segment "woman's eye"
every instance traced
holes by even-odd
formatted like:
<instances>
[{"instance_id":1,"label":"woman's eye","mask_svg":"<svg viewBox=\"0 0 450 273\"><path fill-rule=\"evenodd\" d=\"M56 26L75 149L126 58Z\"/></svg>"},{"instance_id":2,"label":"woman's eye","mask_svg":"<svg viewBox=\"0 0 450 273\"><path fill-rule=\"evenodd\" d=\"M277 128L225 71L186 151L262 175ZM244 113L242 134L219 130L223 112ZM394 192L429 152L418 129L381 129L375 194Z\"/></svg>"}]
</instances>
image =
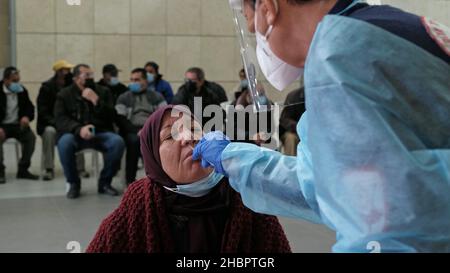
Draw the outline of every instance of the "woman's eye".
<instances>
[{"instance_id":1,"label":"woman's eye","mask_svg":"<svg viewBox=\"0 0 450 273\"><path fill-rule=\"evenodd\" d=\"M172 135L170 134L166 136L163 141L165 141L172 140Z\"/></svg>"}]
</instances>

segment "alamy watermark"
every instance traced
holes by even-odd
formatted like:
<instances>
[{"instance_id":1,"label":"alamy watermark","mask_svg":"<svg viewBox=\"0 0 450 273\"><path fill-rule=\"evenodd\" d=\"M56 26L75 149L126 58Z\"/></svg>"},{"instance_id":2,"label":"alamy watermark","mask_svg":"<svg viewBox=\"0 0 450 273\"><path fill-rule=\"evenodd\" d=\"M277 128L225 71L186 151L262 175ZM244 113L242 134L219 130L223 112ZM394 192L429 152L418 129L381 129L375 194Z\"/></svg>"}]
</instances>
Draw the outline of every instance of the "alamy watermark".
<instances>
[{"instance_id":1,"label":"alamy watermark","mask_svg":"<svg viewBox=\"0 0 450 273\"><path fill-rule=\"evenodd\" d=\"M203 107L201 98L197 97L194 100L194 109L193 113L187 106L182 105L174 107L171 112L171 117L180 117L180 113L186 113L183 117L176 121L172 126L171 132L173 140L187 140L200 141L204 133L208 133L214 131L223 131L228 138L233 141L253 141L258 143L267 148L277 148L279 144L277 138L279 130L276 122L280 117L280 107L276 105L270 105L261 112L254 112L253 104L245 107L238 105L239 106L228 105L224 108L218 105L210 105ZM192 129L196 129L195 133Z\"/></svg>"}]
</instances>

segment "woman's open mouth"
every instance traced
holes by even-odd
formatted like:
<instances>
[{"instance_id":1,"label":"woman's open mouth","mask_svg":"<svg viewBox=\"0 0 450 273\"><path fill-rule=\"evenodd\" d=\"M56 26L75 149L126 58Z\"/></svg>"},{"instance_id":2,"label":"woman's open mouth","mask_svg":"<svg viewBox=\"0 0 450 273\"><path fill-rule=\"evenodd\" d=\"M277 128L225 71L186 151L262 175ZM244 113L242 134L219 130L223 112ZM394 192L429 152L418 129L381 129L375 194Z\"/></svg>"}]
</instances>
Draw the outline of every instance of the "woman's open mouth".
<instances>
[{"instance_id":1,"label":"woman's open mouth","mask_svg":"<svg viewBox=\"0 0 450 273\"><path fill-rule=\"evenodd\" d=\"M192 160L193 151L192 150L190 151L185 155L183 160Z\"/></svg>"}]
</instances>

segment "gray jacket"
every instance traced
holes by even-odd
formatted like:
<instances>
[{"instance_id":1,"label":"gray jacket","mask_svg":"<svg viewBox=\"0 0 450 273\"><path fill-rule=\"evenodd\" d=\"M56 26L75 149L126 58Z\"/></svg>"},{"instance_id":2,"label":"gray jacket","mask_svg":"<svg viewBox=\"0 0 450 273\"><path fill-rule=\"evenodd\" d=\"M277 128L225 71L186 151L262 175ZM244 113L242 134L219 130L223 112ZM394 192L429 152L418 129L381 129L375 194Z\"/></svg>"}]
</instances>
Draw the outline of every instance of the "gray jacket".
<instances>
[{"instance_id":1,"label":"gray jacket","mask_svg":"<svg viewBox=\"0 0 450 273\"><path fill-rule=\"evenodd\" d=\"M119 96L115 108L117 113L117 117L116 122L122 134L132 133L136 133L143 127L132 123L133 116L136 114L136 107L143 104L139 101L136 99L142 96L142 94L136 94L128 91L123 94ZM149 116L159 108L168 104L166 102L162 95L153 91L147 91L145 95L147 101L148 109L145 109L145 115Z\"/></svg>"}]
</instances>

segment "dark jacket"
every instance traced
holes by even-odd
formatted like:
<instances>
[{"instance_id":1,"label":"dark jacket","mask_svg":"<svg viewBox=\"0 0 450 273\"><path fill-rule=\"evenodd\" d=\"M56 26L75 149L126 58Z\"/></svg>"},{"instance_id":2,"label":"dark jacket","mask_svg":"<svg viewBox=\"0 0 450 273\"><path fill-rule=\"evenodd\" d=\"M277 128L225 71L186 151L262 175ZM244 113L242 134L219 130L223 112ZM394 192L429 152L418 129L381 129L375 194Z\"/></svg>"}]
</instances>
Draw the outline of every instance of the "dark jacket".
<instances>
[{"instance_id":1,"label":"dark jacket","mask_svg":"<svg viewBox=\"0 0 450 273\"><path fill-rule=\"evenodd\" d=\"M95 106L89 101L82 98L80 89L74 84L60 91L57 95L54 111L56 126L59 137L66 133L71 133L75 135L79 135L80 131L83 126L91 124L95 126L96 133L109 132L114 132L113 124L116 114L114 107L112 96L108 90L100 85L96 84L95 92L99 96L99 100L96 106Z\"/></svg>"},{"instance_id":2,"label":"dark jacket","mask_svg":"<svg viewBox=\"0 0 450 273\"><path fill-rule=\"evenodd\" d=\"M201 97L202 101L202 113L205 108L210 105L216 105L220 106L220 104L227 101L226 94L224 98L225 92L221 86L212 82L206 81L198 94L196 94L188 89L186 84L182 85L179 89L177 93L172 102L172 104L177 105L186 105L190 109L192 113L195 113L194 108L194 97ZM203 118L203 126L213 117L209 118ZM224 119L225 121L225 114Z\"/></svg>"},{"instance_id":3,"label":"dark jacket","mask_svg":"<svg viewBox=\"0 0 450 273\"><path fill-rule=\"evenodd\" d=\"M206 81L207 87L208 88L209 88L214 92L216 93L219 99L220 103L227 102L228 100L228 96L227 98L226 92L222 86L214 82L210 82Z\"/></svg>"},{"instance_id":4,"label":"dark jacket","mask_svg":"<svg viewBox=\"0 0 450 273\"><path fill-rule=\"evenodd\" d=\"M287 132L296 133L296 127L303 113L306 111L305 107L304 88L300 88L289 93L285 101L286 106L283 110L280 117L280 121L279 134L281 136Z\"/></svg>"},{"instance_id":5,"label":"dark jacket","mask_svg":"<svg viewBox=\"0 0 450 273\"><path fill-rule=\"evenodd\" d=\"M238 98L230 104L234 107L229 109L227 119L227 127L233 118L234 131L234 135L228 135L233 141L238 142L250 143L257 144L253 139L255 133L265 133L272 136L276 129L272 127L274 115L274 112L269 110L256 113L253 112L253 107L245 98L248 94L248 89L243 90L245 91L238 92L234 95ZM244 117L244 127L240 127L242 120L239 123L238 119ZM273 106L273 101L272 103L269 99L266 106L269 107ZM245 108L241 110L236 108L237 104ZM261 124L264 120L267 124ZM268 139L267 142L271 142L271 139ZM251 110L248 109L250 105ZM250 124L254 122L257 124Z\"/></svg>"},{"instance_id":6,"label":"dark jacket","mask_svg":"<svg viewBox=\"0 0 450 273\"><path fill-rule=\"evenodd\" d=\"M44 133L45 127L49 126L56 127L55 121L54 114L54 107L56 100L57 93L62 90L63 87L61 87L57 84L56 77L52 77L52 78L42 84L37 98L37 132L40 136Z\"/></svg>"},{"instance_id":7,"label":"dark jacket","mask_svg":"<svg viewBox=\"0 0 450 273\"><path fill-rule=\"evenodd\" d=\"M127 86L123 85L125 84L119 83L118 85L114 86L112 86L108 84L103 80L105 79L101 79L98 83L100 85L107 88L111 91L113 99L113 103L116 104L118 98L124 93L128 90Z\"/></svg>"},{"instance_id":8,"label":"dark jacket","mask_svg":"<svg viewBox=\"0 0 450 273\"><path fill-rule=\"evenodd\" d=\"M164 80L160 74L155 81L155 82L150 85L149 86L149 91L155 91L161 94L165 99L168 104L171 104L174 96L172 87L171 87L170 83Z\"/></svg>"},{"instance_id":9,"label":"dark jacket","mask_svg":"<svg viewBox=\"0 0 450 273\"><path fill-rule=\"evenodd\" d=\"M136 95L130 91L128 91L120 96L117 101L115 108L117 113L116 119L116 123L120 130L120 134L124 136L129 133L138 133L142 127L138 127L132 124L130 120L131 116L135 109ZM153 112L157 110L161 107L167 105L167 104L164 98L161 94L154 91L146 91L147 99L152 108L147 110L149 110L149 112Z\"/></svg>"},{"instance_id":10,"label":"dark jacket","mask_svg":"<svg viewBox=\"0 0 450 273\"><path fill-rule=\"evenodd\" d=\"M31 101L29 97L29 95L27 90L24 86L24 91L18 94L18 104L19 112L18 110L19 120L23 117L28 117L30 121L34 120L35 114L34 112L35 110L34 106ZM7 106L6 107L7 100L6 95L3 91L4 83L4 81L0 81L0 124L2 123L6 116L6 112Z\"/></svg>"}]
</instances>

